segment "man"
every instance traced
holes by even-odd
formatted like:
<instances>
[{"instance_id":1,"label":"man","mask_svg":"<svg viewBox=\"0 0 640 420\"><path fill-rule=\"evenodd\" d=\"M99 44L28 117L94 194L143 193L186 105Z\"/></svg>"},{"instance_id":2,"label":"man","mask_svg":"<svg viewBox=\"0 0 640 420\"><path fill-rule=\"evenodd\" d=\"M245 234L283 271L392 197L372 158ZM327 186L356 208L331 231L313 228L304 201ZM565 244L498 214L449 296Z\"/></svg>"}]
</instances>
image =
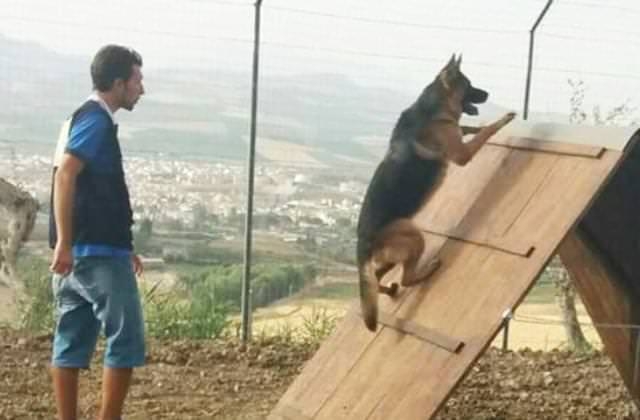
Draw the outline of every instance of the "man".
<instances>
[{"instance_id":1,"label":"man","mask_svg":"<svg viewBox=\"0 0 640 420\"><path fill-rule=\"evenodd\" d=\"M131 111L144 91L141 72L142 60L137 52L123 46L107 45L97 52L90 67L94 92L63 126L55 155L49 240L53 253L51 267L57 319L53 345L51 372L59 420L75 420L77 416L78 382L79 369L89 367L99 332L103 326L106 339L100 420L120 420L134 367L143 365L145 356L143 317L136 279L143 269L139 258L133 253L131 226L133 222L128 190L125 181L114 113L121 108Z\"/></svg>"}]
</instances>

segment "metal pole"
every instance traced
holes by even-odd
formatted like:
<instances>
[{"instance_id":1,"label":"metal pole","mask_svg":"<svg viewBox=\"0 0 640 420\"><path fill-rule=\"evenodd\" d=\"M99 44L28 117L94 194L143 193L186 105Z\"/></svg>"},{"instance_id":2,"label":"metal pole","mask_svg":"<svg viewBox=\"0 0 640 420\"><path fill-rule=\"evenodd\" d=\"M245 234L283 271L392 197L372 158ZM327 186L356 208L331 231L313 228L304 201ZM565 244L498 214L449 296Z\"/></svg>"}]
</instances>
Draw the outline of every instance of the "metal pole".
<instances>
[{"instance_id":1,"label":"metal pole","mask_svg":"<svg viewBox=\"0 0 640 420\"><path fill-rule=\"evenodd\" d=\"M512 309L508 309L503 312L503 334L502 339L503 337L502 346L502 351L505 352L508 350L509 331L509 327L511 319L513 318L513 314L511 310Z\"/></svg>"},{"instance_id":2,"label":"metal pole","mask_svg":"<svg viewBox=\"0 0 640 420\"><path fill-rule=\"evenodd\" d=\"M635 330L636 333L634 365L633 370L634 370L632 378L632 396L633 402L636 406L637 409L639 405L638 396L639 387L638 389L639 382L638 384L639 377L638 377L640 366L639 364L640 360L640 330Z\"/></svg>"},{"instance_id":3,"label":"metal pole","mask_svg":"<svg viewBox=\"0 0 640 420\"><path fill-rule=\"evenodd\" d=\"M553 0L548 0L545 6L530 30L529 44L528 63L526 82L524 105L523 119L528 119L529 102L530 92L531 78L533 58L534 42L535 32L538 26L546 14L549 8L553 2Z\"/></svg>"},{"instance_id":4,"label":"metal pole","mask_svg":"<svg viewBox=\"0 0 640 420\"><path fill-rule=\"evenodd\" d=\"M508 351L509 328L509 324L510 320L509 319L505 319L503 323L503 332L502 351L504 352Z\"/></svg>"},{"instance_id":5,"label":"metal pole","mask_svg":"<svg viewBox=\"0 0 640 420\"><path fill-rule=\"evenodd\" d=\"M250 326L251 322L251 289L250 285L251 265L252 239L253 200L254 184L255 149L256 135L257 100L258 86L259 55L260 35L260 15L262 0L256 0L255 7L254 30L254 42L251 110L250 137L248 160L247 199L247 205L245 223L245 239L241 303L242 321L242 343L246 344L249 340L251 336L251 330Z\"/></svg>"}]
</instances>

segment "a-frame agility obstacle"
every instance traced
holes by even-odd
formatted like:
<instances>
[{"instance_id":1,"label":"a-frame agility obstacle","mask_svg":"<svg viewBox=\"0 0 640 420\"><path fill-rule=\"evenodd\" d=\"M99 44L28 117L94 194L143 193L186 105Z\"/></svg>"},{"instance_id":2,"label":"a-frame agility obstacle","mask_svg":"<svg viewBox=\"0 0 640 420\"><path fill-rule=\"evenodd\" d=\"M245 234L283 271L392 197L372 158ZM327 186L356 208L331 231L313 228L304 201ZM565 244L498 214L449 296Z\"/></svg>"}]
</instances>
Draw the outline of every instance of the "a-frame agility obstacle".
<instances>
[{"instance_id":1,"label":"a-frame agility obstacle","mask_svg":"<svg viewBox=\"0 0 640 420\"><path fill-rule=\"evenodd\" d=\"M634 398L640 398L640 373L636 353L640 351L638 331L621 328L606 328L606 325L635 324L640 323L640 145L633 129L514 122L485 146L467 167L451 167L442 188L428 201L414 220L423 229L427 245L424 261L438 253L443 265L425 284L402 290L395 299L380 295L380 325L376 334L365 329L356 304L286 392L268 418L273 420L338 419L431 419L500 331L505 312L516 308L555 253L563 260L594 323L604 325L598 330L606 349ZM399 273L392 270L384 280L390 280Z\"/></svg>"}]
</instances>

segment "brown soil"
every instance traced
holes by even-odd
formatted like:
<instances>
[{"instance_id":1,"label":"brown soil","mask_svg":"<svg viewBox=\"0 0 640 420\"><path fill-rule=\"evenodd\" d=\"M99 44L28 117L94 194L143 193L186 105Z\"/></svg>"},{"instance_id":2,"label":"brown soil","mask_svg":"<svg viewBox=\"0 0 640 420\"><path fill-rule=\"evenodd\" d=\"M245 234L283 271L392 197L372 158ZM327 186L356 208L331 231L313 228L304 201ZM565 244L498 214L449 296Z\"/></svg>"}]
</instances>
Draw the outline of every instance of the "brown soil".
<instances>
[{"instance_id":1,"label":"brown soil","mask_svg":"<svg viewBox=\"0 0 640 420\"><path fill-rule=\"evenodd\" d=\"M183 341L150 343L148 366L137 371L126 409L126 419L263 419L272 408L313 352L312 346L265 340L244 350L237 343L228 341L205 342ZM607 358L600 354L581 358L564 352L511 352L503 354L493 349L485 354L443 409L438 419L522 420L567 419L630 419L627 393L617 373ZM0 330L0 419L53 419L53 399L47 370L50 348L50 336L30 337L11 330ZM93 367L82 375L80 408L83 420L95 418L95 406L99 400L100 351Z\"/></svg>"}]
</instances>

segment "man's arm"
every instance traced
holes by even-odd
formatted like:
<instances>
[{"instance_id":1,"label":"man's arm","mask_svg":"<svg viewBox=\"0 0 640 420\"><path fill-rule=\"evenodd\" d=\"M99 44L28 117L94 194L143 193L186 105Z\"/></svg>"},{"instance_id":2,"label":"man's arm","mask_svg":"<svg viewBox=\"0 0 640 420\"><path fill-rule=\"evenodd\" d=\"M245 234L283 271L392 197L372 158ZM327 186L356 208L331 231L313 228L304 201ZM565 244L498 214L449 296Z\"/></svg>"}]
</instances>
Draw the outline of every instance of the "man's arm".
<instances>
[{"instance_id":1,"label":"man's arm","mask_svg":"<svg viewBox=\"0 0 640 420\"><path fill-rule=\"evenodd\" d=\"M78 158L68 153L65 153L54 177L54 208L57 239L50 270L56 273L64 275L71 271L73 260L71 249L72 247L72 217L73 199L75 192L77 177L84 167L84 162Z\"/></svg>"}]
</instances>

